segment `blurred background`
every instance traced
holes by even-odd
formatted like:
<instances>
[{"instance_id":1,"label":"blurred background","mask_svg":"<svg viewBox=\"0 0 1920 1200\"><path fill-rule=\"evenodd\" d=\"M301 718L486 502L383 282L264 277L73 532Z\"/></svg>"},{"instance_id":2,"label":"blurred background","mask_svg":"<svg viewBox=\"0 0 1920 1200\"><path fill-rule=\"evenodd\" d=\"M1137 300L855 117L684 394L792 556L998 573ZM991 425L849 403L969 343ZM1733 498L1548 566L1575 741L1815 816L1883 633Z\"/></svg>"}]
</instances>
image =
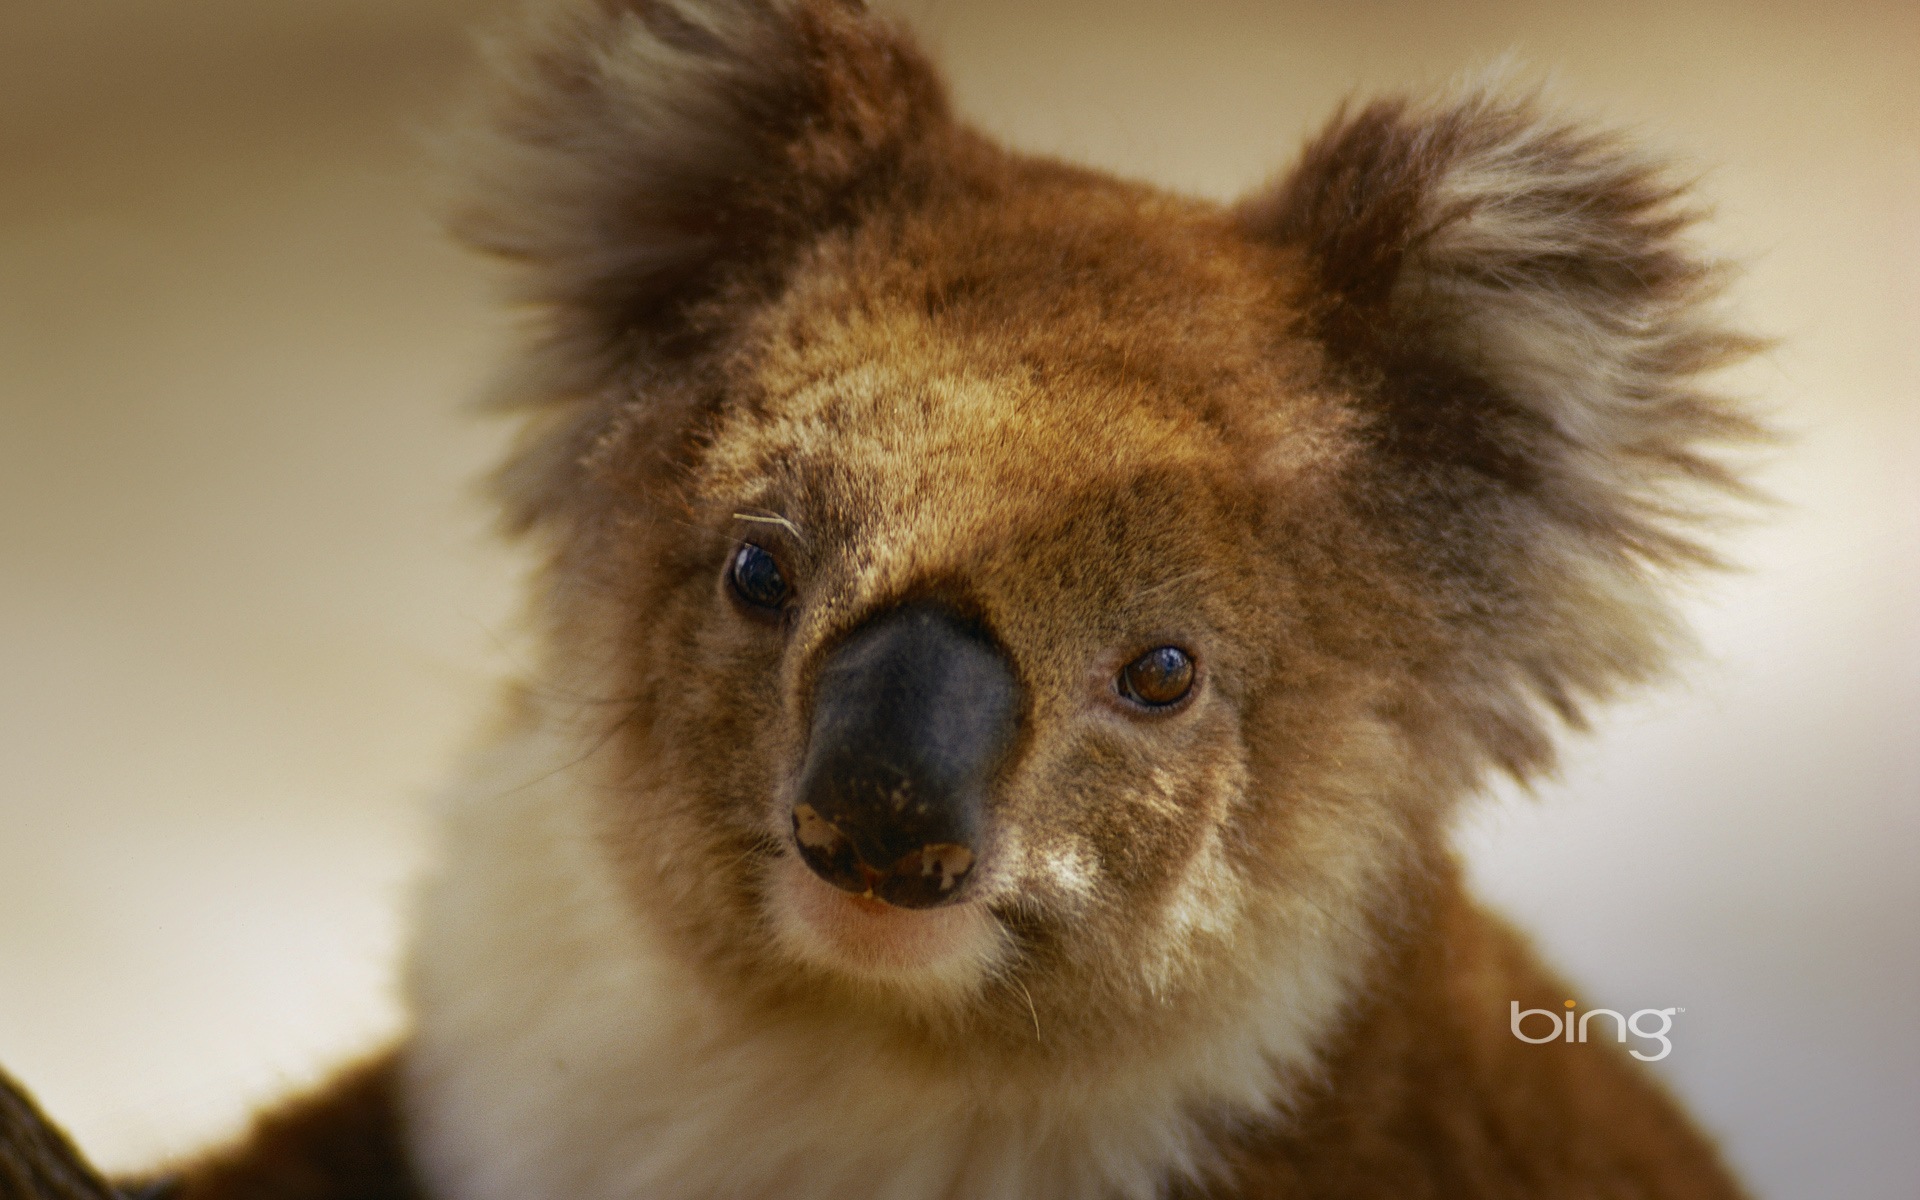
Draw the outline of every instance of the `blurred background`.
<instances>
[{"instance_id":1,"label":"blurred background","mask_svg":"<svg viewBox=\"0 0 1920 1200\"><path fill-rule=\"evenodd\" d=\"M493 543L471 486L506 432L463 411L508 340L485 270L441 238L423 144L467 72L470 30L502 7L487 0L12 0L0 6L0 1057L104 1164L132 1168L234 1130L248 1109L397 1031L393 968L434 784L486 709L492 679L511 668L516 559ZM1237 3L1164 0L901 0L978 124L1017 143L1224 199L1274 171L1348 94L1435 82L1508 53L1553 77L1564 99L1688 156L1720 211L1707 239L1751 266L1737 297L1748 323L1783 343L1733 380L1795 435L1762 474L1781 505L1733 540L1745 569L1690 596L1704 647L1681 681L1614 714L1536 797L1499 796L1460 831L1479 886L1580 983L1582 1006L1681 1008L1661 1070L1763 1196L1913 1197L1920 1178L1920 599L1920 4L1675 2Z\"/></svg>"}]
</instances>

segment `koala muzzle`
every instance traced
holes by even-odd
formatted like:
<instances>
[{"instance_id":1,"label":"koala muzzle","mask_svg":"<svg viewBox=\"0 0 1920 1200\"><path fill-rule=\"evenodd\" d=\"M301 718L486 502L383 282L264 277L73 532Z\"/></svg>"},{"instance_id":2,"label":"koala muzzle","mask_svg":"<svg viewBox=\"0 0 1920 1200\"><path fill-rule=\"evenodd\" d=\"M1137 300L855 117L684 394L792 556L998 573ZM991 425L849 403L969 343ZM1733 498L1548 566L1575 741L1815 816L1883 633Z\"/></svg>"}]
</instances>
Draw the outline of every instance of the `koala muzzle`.
<instances>
[{"instance_id":1,"label":"koala muzzle","mask_svg":"<svg viewBox=\"0 0 1920 1200\"><path fill-rule=\"evenodd\" d=\"M812 871L837 888L906 908L929 908L957 900L984 847L987 798L994 779L1013 742L1019 720L1020 692L1011 664L985 631L942 608L916 603L889 610L855 630L831 651L817 677L809 744L791 817L798 850Z\"/></svg>"}]
</instances>

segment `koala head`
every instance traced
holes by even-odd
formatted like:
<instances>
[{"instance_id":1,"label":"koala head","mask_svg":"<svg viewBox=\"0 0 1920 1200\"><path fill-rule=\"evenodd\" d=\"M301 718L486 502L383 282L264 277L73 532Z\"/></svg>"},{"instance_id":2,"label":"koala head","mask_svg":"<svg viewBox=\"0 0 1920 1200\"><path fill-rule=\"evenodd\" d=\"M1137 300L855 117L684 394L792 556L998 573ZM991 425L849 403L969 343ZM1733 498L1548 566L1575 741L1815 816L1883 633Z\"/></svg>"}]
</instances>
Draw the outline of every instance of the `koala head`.
<instances>
[{"instance_id":1,"label":"koala head","mask_svg":"<svg viewBox=\"0 0 1920 1200\"><path fill-rule=\"evenodd\" d=\"M1445 819L1491 770L1524 778L1550 764L1554 726L1658 668L1674 630L1660 587L1669 570L1707 559L1691 533L1711 496L1735 485L1714 454L1754 427L1695 380L1750 347L1711 316L1719 272L1684 245L1691 214L1659 163L1498 90L1375 104L1337 118L1277 183L1227 207L999 148L950 115L938 76L893 26L834 0L600 0L563 9L502 61L461 232L510 264L536 336L502 393L527 428L499 483L510 523L545 555L536 604L545 657L528 692L546 720L570 722L601 769L591 800L600 851L687 971L745 1003L849 1014L908 1043L1046 1053L1144 1038L1241 1010L1284 978L1330 992L1418 913L1423 886L1445 867Z\"/></svg>"}]
</instances>

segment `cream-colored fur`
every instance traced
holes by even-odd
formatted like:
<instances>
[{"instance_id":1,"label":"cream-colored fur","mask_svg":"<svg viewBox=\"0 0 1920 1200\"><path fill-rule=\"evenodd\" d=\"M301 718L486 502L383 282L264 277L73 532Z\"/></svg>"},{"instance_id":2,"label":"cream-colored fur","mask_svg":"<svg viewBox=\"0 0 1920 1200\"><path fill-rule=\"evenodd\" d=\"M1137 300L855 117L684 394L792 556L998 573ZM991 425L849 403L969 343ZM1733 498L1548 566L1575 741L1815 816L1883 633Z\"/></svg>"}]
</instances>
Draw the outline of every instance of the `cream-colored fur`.
<instances>
[{"instance_id":1,"label":"cream-colored fur","mask_svg":"<svg viewBox=\"0 0 1920 1200\"><path fill-rule=\"evenodd\" d=\"M417 1027L406 1057L408 1110L417 1161L436 1200L749 1200L933 1200L1158 1196L1171 1176L1206 1174L1213 1164L1197 1116L1283 1117L1290 1082L1312 1072L1315 1043L1338 1014L1368 956L1364 947L1307 935L1279 955L1245 1008L1199 1015L1189 1038L1143 1053L1118 1045L1102 1061L1081 1063L1039 1088L1023 1076L984 1072L976 1064L912 1061L864 1034L859 1020L797 1014L787 1022L750 1019L673 956L620 886L591 821L596 765L577 740L547 728L520 734L480 758L449 813L445 870L428 884L409 982Z\"/></svg>"}]
</instances>

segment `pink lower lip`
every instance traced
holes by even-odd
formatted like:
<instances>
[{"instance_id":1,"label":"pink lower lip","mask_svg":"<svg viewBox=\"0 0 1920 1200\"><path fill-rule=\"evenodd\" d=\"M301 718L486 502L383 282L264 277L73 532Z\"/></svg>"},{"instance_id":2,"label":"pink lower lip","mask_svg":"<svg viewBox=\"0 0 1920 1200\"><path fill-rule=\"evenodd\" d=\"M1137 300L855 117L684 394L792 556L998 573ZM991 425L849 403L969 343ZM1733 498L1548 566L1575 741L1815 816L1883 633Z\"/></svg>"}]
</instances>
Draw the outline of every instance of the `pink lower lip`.
<instances>
[{"instance_id":1,"label":"pink lower lip","mask_svg":"<svg viewBox=\"0 0 1920 1200\"><path fill-rule=\"evenodd\" d=\"M967 904L923 910L900 908L869 895L853 894L838 889L816 877L795 855L776 868L776 901L799 919L809 942L854 969L909 970L935 967L957 955L966 956L980 951L982 914Z\"/></svg>"}]
</instances>

